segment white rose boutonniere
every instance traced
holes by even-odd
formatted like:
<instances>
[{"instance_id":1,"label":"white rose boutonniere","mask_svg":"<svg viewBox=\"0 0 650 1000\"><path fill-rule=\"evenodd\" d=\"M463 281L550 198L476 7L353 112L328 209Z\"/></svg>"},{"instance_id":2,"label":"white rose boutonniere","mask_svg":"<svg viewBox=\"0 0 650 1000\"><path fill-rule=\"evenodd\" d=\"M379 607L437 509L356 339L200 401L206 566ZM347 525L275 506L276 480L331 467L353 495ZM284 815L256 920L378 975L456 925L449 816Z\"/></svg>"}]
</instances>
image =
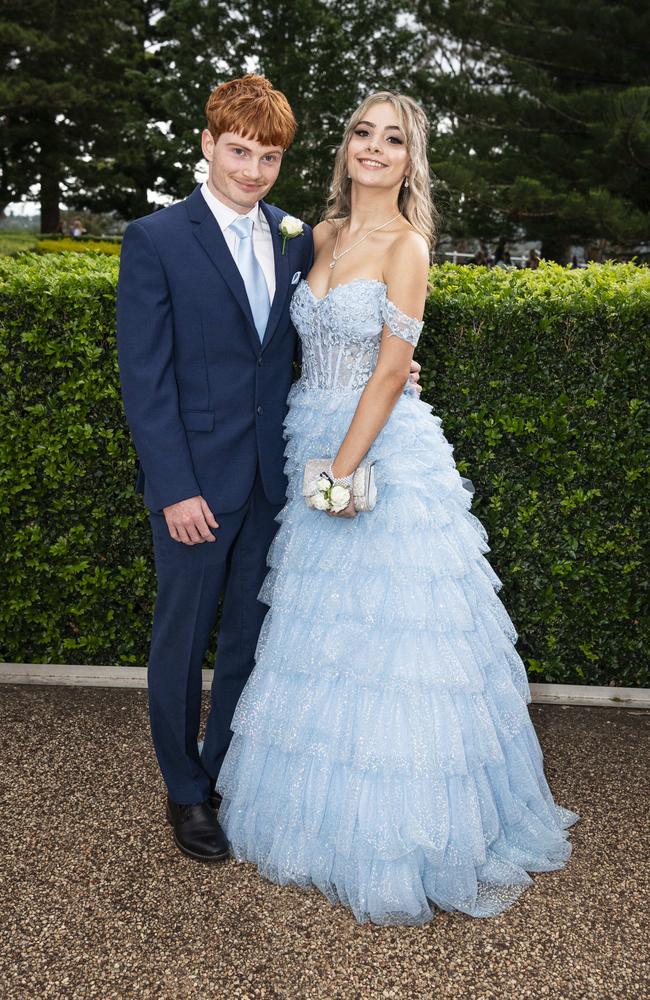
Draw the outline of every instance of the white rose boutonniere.
<instances>
[{"instance_id":1,"label":"white rose boutonniere","mask_svg":"<svg viewBox=\"0 0 650 1000\"><path fill-rule=\"evenodd\" d=\"M282 254L285 254L287 240L303 235L304 230L302 221L295 217L289 215L285 215L279 225L279 232L282 238Z\"/></svg>"}]
</instances>

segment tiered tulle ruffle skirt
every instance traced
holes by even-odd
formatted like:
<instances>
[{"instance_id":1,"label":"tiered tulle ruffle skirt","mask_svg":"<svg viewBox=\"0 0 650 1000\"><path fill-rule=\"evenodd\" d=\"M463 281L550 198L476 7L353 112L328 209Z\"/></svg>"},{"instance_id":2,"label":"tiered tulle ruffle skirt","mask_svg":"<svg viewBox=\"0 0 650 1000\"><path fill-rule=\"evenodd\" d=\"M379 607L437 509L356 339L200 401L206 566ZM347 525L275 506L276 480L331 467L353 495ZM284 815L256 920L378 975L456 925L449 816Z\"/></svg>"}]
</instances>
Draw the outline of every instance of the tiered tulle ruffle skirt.
<instances>
[{"instance_id":1,"label":"tiered tulle ruffle skirt","mask_svg":"<svg viewBox=\"0 0 650 1000\"><path fill-rule=\"evenodd\" d=\"M307 508L300 492L306 459L334 455L346 432L361 393L303 389L299 381L292 389L285 429L289 493L268 559L271 568L259 598L270 605L259 640L256 666L238 705L232 725L234 736L217 784L224 797L219 816L236 858L254 862L264 876L281 885L317 886L331 901L348 905L360 922L415 924L430 920L433 906L477 916L491 916L505 910L532 881L528 873L563 868L571 851L566 830L579 816L555 804L544 775L542 753L526 707L530 699L524 666L515 649L516 630L496 593L502 584L483 554L489 551L485 529L473 514L439 419L425 402L404 393L372 448L379 497L375 510L344 521Z\"/></svg>"}]
</instances>

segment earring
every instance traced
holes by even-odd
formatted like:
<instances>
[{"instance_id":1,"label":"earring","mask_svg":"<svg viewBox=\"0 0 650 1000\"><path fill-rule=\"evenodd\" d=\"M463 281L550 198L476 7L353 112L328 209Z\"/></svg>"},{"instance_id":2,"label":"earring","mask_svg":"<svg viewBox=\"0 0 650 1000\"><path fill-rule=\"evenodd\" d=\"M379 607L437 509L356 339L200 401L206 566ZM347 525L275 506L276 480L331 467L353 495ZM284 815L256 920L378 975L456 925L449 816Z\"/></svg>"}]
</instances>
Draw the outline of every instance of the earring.
<instances>
[{"instance_id":1,"label":"earring","mask_svg":"<svg viewBox=\"0 0 650 1000\"><path fill-rule=\"evenodd\" d=\"M404 181L404 188L407 189L409 188L409 181L408 176L405 176Z\"/></svg>"}]
</instances>

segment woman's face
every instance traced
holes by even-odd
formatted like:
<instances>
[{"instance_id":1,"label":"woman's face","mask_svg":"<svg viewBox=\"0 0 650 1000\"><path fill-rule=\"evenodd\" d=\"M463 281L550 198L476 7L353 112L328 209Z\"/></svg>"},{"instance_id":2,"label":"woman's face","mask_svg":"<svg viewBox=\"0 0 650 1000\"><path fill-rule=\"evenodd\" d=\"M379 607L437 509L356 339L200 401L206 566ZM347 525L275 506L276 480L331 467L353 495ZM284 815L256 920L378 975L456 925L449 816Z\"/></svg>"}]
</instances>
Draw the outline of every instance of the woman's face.
<instances>
[{"instance_id":1,"label":"woman's face","mask_svg":"<svg viewBox=\"0 0 650 1000\"><path fill-rule=\"evenodd\" d=\"M409 171L410 163L405 136L393 106L387 102L378 102L370 107L363 119L355 127L348 146L347 155L347 169L352 181L364 186L385 189L398 188Z\"/></svg>"}]
</instances>

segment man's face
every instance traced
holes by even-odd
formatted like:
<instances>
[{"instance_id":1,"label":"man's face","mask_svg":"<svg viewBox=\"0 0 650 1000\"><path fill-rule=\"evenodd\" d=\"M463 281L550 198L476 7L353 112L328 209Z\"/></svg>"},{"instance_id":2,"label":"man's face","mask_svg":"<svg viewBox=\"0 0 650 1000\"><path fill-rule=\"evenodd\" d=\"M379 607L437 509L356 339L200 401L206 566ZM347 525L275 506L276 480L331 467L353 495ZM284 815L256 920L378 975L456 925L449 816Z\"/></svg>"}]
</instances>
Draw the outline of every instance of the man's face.
<instances>
[{"instance_id":1,"label":"man's face","mask_svg":"<svg viewBox=\"0 0 650 1000\"><path fill-rule=\"evenodd\" d=\"M209 166L208 185L213 194L229 207L241 214L246 214L258 201L266 196L275 182L281 166L283 151L280 146L265 146L254 139L246 138L236 133L222 133L215 142L208 128L202 131L202 150Z\"/></svg>"}]
</instances>

